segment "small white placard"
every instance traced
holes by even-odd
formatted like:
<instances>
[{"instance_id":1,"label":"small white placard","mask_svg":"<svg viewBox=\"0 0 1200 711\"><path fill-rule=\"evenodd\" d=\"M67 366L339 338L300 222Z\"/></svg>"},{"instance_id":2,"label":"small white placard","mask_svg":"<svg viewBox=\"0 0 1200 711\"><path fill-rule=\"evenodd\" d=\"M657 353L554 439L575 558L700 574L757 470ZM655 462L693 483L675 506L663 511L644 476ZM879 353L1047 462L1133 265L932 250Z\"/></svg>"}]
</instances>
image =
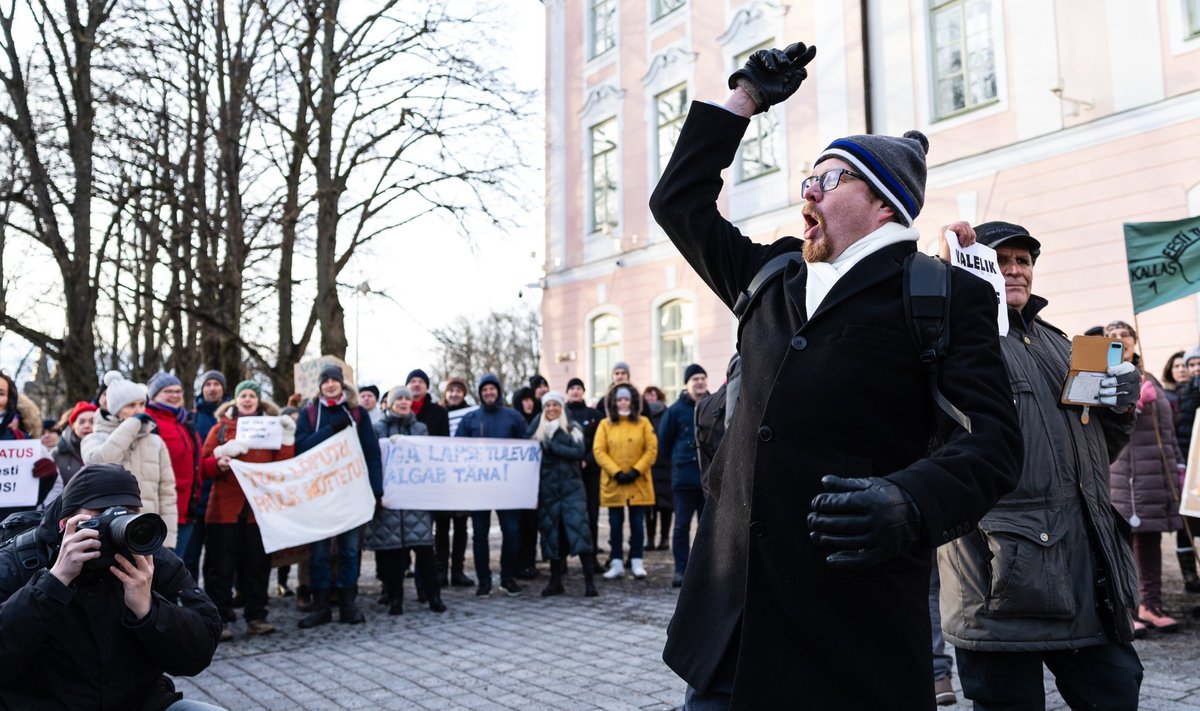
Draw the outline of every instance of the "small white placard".
<instances>
[{"instance_id":1,"label":"small white placard","mask_svg":"<svg viewBox=\"0 0 1200 711\"><path fill-rule=\"evenodd\" d=\"M996 251L990 247L977 243L965 248L960 247L957 236L951 231L947 230L944 235L950 247L951 257L951 264L969 271L988 282L994 289L998 299L998 312L997 319L999 334L1002 337L1007 335L1009 329L1005 282L1004 277L999 268Z\"/></svg>"},{"instance_id":2,"label":"small white placard","mask_svg":"<svg viewBox=\"0 0 1200 711\"><path fill-rule=\"evenodd\" d=\"M245 443L250 449L271 450L280 450L282 445L282 427L278 418L271 416L242 416L237 419L236 439Z\"/></svg>"}]
</instances>

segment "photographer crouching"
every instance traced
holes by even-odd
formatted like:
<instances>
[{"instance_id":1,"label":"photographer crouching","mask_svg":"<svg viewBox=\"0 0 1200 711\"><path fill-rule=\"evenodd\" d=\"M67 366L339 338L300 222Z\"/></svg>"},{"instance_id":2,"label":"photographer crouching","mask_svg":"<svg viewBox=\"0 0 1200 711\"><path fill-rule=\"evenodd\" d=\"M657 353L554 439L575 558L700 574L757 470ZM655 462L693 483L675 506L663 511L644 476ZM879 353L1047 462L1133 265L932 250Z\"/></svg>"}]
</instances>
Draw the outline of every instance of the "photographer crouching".
<instances>
[{"instance_id":1,"label":"photographer crouching","mask_svg":"<svg viewBox=\"0 0 1200 711\"><path fill-rule=\"evenodd\" d=\"M0 707L14 709L35 708L210 711L219 707L183 699L165 674L193 676L210 665L222 626L216 607L196 584L179 558L162 544L167 528L156 514L139 514L141 503L138 480L119 464L86 465L73 476L58 500L48 508L37 527L20 534L0 547Z\"/></svg>"}]
</instances>

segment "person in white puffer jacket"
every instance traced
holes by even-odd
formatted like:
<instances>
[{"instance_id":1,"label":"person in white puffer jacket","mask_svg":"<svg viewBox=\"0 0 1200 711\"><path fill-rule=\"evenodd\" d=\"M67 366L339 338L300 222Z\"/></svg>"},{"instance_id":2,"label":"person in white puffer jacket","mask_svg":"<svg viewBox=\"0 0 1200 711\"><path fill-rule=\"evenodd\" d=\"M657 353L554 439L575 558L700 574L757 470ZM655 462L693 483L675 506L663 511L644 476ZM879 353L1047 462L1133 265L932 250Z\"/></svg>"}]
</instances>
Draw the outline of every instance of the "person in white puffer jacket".
<instances>
[{"instance_id":1,"label":"person in white puffer jacket","mask_svg":"<svg viewBox=\"0 0 1200 711\"><path fill-rule=\"evenodd\" d=\"M118 373L111 371L105 375L107 407L99 411L94 419L93 432L82 439L81 452L84 464L121 464L138 479L142 501L142 512L157 513L166 523L168 533L164 545L169 548L175 547L178 523L177 498L174 473L166 446L157 433L157 428L152 418L145 413L147 392L145 385L126 380Z\"/></svg>"}]
</instances>

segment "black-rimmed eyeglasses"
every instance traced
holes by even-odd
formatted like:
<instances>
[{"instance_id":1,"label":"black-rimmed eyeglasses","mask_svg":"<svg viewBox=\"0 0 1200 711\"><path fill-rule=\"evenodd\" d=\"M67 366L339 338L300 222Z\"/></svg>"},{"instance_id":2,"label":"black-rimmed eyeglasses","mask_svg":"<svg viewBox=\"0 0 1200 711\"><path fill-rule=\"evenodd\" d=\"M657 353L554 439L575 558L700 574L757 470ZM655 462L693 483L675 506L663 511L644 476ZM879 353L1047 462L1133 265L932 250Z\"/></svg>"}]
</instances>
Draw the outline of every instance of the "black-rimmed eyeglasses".
<instances>
[{"instance_id":1,"label":"black-rimmed eyeglasses","mask_svg":"<svg viewBox=\"0 0 1200 711\"><path fill-rule=\"evenodd\" d=\"M815 175L807 177L802 183L802 194L807 192L813 186L819 184L820 190L824 192L832 191L838 187L842 178L846 176L865 181L864 177L847 169L841 168L834 168L820 175Z\"/></svg>"}]
</instances>

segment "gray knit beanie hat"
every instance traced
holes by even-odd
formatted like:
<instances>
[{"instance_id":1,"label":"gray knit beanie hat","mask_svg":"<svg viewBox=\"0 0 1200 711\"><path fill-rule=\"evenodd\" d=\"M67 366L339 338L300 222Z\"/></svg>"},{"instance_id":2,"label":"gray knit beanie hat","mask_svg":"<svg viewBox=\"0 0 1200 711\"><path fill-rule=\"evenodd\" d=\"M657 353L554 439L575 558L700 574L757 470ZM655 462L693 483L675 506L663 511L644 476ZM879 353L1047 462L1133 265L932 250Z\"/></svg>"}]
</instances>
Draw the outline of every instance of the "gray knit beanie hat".
<instances>
[{"instance_id":1,"label":"gray knit beanie hat","mask_svg":"<svg viewBox=\"0 0 1200 711\"><path fill-rule=\"evenodd\" d=\"M1200 359L1200 345L1192 347L1185 352L1184 357L1184 363L1185 365L1190 361L1194 359Z\"/></svg>"},{"instance_id":2,"label":"gray knit beanie hat","mask_svg":"<svg viewBox=\"0 0 1200 711\"><path fill-rule=\"evenodd\" d=\"M182 386L182 383L178 377L173 374L164 371L160 371L151 377L146 386L149 392L149 396L152 400L162 390L168 387L175 386Z\"/></svg>"},{"instance_id":3,"label":"gray knit beanie hat","mask_svg":"<svg viewBox=\"0 0 1200 711\"><path fill-rule=\"evenodd\" d=\"M926 159L929 143L925 135L915 130L910 130L901 137L874 135L856 135L836 140L819 155L814 166L829 158L838 158L848 163L865 177L879 195L895 212L905 226L911 226L923 206L927 170Z\"/></svg>"}]
</instances>

